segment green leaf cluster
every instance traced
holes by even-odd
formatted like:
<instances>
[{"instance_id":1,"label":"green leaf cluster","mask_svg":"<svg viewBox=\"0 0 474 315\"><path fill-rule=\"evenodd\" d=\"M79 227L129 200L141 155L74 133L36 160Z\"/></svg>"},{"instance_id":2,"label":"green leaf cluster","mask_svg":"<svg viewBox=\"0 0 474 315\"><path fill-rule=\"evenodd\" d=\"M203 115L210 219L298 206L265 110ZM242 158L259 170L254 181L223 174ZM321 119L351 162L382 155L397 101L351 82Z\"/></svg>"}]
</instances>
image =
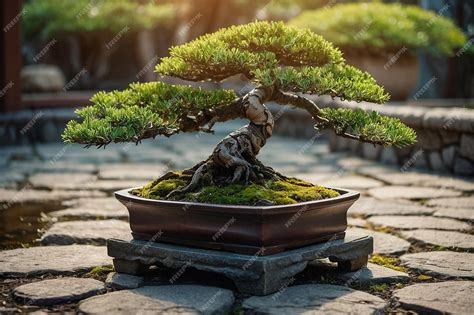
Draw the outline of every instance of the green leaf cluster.
<instances>
[{"instance_id":1,"label":"green leaf cluster","mask_svg":"<svg viewBox=\"0 0 474 315\"><path fill-rule=\"evenodd\" d=\"M230 104L236 97L235 92L230 90L214 90L210 91L189 86L177 85L171 85L160 82L152 82L148 83L133 83L124 91L99 92L91 98L93 105L77 110L77 115L81 118L81 122L73 120L68 123L62 137L66 143L79 143L89 145L105 145L112 142L137 142L145 137L160 135L169 135L179 132L181 122L185 117L196 116L207 110L211 110L217 107Z\"/></svg>"},{"instance_id":2,"label":"green leaf cluster","mask_svg":"<svg viewBox=\"0 0 474 315\"><path fill-rule=\"evenodd\" d=\"M290 67L261 70L255 70L255 79L260 83L264 85L274 85L281 90L321 95L329 95L346 100L365 101L377 103L383 103L389 100L389 96L382 87L378 85L371 75L352 66L344 64L329 64L322 67L299 67L301 68Z\"/></svg>"},{"instance_id":3,"label":"green leaf cluster","mask_svg":"<svg viewBox=\"0 0 474 315\"><path fill-rule=\"evenodd\" d=\"M301 15L289 21L290 25L309 29L333 43L344 51L358 51L362 53L384 54L395 53L404 47L413 50L419 49L433 54L446 55L452 55L454 49L462 47L466 41L466 37L460 29L456 27L452 21L434 12L428 11L418 7L410 5L375 3L352 3L335 5L329 8L303 12Z\"/></svg>"},{"instance_id":4,"label":"green leaf cluster","mask_svg":"<svg viewBox=\"0 0 474 315\"><path fill-rule=\"evenodd\" d=\"M397 147L402 147L416 143L416 134L414 130L402 123L399 119L380 115L376 111L368 112L361 109L354 110L345 108L323 108L321 111L321 116L327 119L333 127L332 129L337 133L349 133L358 137L363 141L375 142L386 146L393 145ZM316 128L324 128L324 123L316 124Z\"/></svg>"},{"instance_id":5,"label":"green leaf cluster","mask_svg":"<svg viewBox=\"0 0 474 315\"><path fill-rule=\"evenodd\" d=\"M166 25L171 23L175 14L175 10L172 4L155 4L155 1L149 0L140 1L132 0L100 0L96 1L86 0L63 0L59 1L43 0L34 0L25 4L24 8L25 12L23 16L23 25L26 37L31 38L37 38L39 34L44 38L51 38L55 36L60 36L73 33L85 33L105 31L116 33L127 27L133 30L146 29L152 28L159 25Z\"/></svg>"},{"instance_id":6,"label":"green leaf cluster","mask_svg":"<svg viewBox=\"0 0 474 315\"><path fill-rule=\"evenodd\" d=\"M253 78L253 72L257 69L270 69L279 66L319 66L331 63L343 62L341 52L330 43L311 31L287 26L281 22L271 22L261 21L243 25L233 26L223 29L211 34L204 35L192 41L170 49L170 57L164 58L161 63L157 65L156 70L159 74L174 76L193 81L206 80L220 80L236 74L244 74L249 78Z\"/></svg>"}]
</instances>

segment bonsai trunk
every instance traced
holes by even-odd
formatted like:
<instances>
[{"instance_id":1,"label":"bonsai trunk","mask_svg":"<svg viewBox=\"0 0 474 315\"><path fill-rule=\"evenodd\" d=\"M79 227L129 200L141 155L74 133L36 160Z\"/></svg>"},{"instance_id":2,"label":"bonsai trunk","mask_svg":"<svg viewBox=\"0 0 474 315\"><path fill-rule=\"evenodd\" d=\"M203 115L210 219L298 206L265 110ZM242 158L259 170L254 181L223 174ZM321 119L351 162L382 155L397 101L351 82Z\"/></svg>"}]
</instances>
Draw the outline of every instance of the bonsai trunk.
<instances>
[{"instance_id":1,"label":"bonsai trunk","mask_svg":"<svg viewBox=\"0 0 474 315\"><path fill-rule=\"evenodd\" d=\"M168 194L167 198L183 195L189 192L194 191L205 185L222 185L242 182L246 185L250 182L259 183L264 185L266 180L283 179L287 177L262 164L256 157L260 150L266 143L267 139L271 137L274 125L274 117L264 103L271 100L281 104L291 104L307 110L316 120L325 120L318 116L320 110L312 101L300 96L283 92L273 87L257 87L244 96L238 104L242 113L242 117L248 118L251 123L233 132L220 141L207 159L184 171L185 173L193 176L188 185L183 188L177 189ZM170 172L158 180L169 179L174 173ZM210 129L217 119L209 122Z\"/></svg>"}]
</instances>

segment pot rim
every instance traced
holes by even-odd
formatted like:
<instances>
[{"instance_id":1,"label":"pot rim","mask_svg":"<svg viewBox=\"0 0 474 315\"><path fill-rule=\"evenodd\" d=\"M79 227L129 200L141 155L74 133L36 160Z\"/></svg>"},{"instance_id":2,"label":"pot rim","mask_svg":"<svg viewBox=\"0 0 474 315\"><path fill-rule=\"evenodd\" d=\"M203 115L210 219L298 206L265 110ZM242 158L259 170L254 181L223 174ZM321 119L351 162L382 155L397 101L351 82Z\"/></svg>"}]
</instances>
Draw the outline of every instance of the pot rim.
<instances>
[{"instance_id":1,"label":"pot rim","mask_svg":"<svg viewBox=\"0 0 474 315\"><path fill-rule=\"evenodd\" d=\"M208 210L225 210L238 210L242 211L249 210L260 210L264 211L273 210L288 210L297 207L311 206L316 207L325 207L347 202L354 202L359 198L360 194L359 192L352 190L328 186L322 186L324 187L338 191L341 195L336 197L324 199L301 202L293 204L280 205L264 206L235 205L223 204L205 203L182 201L159 200L140 197L130 193L131 190L141 188L141 187L136 187L124 189L117 191L114 194L117 199L125 205L133 200L133 202L149 206L168 205L193 207L197 207L201 208L204 207Z\"/></svg>"}]
</instances>

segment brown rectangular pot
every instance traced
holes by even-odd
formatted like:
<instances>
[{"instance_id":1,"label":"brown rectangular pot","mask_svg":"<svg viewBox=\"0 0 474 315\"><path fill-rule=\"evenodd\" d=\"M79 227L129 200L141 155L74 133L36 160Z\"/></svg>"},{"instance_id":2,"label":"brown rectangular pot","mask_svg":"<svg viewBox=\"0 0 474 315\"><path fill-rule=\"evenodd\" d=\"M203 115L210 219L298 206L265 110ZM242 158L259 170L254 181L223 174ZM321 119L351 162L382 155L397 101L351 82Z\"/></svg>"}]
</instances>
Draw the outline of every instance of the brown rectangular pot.
<instances>
[{"instance_id":1,"label":"brown rectangular pot","mask_svg":"<svg viewBox=\"0 0 474 315\"><path fill-rule=\"evenodd\" d=\"M333 198L288 205L268 206L254 206L211 204L147 199L135 196L129 193L130 189L121 190L115 193L116 198L126 206L130 215L130 225L134 239L167 242L184 245L230 251L239 253L264 256L305 245L344 237L344 232L348 226L346 216L349 208L359 197L359 193L354 191L328 187L339 192L340 196Z\"/></svg>"}]
</instances>

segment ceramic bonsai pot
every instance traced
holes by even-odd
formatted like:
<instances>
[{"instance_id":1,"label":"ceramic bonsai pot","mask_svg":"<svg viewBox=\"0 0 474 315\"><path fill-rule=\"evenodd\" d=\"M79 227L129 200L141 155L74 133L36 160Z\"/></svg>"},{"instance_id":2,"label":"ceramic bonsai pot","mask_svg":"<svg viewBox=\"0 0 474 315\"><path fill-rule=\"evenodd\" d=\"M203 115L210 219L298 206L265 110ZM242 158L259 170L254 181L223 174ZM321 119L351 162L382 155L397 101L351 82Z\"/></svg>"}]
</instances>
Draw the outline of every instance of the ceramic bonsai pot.
<instances>
[{"instance_id":1,"label":"ceramic bonsai pot","mask_svg":"<svg viewBox=\"0 0 474 315\"><path fill-rule=\"evenodd\" d=\"M149 199L138 197L129 193L132 189L121 190L115 193L116 198L126 206L129 212L132 235L134 239L141 240L172 243L189 246L228 251L251 255L259 255L263 256L281 252L288 249L344 237L347 226L347 212L351 205L358 199L360 194L354 191L328 187L339 192L340 196L332 198L287 205L269 206L253 206L210 204Z\"/></svg>"}]
</instances>

